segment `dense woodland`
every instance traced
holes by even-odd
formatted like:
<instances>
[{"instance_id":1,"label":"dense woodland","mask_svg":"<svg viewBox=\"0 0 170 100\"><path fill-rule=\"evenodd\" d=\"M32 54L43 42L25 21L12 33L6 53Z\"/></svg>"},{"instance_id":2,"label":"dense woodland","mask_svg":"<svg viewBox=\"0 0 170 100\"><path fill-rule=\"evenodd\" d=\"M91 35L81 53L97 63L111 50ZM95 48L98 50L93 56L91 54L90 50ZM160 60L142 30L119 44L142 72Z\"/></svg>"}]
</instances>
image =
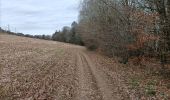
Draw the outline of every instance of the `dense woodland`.
<instances>
[{"instance_id":1,"label":"dense woodland","mask_svg":"<svg viewBox=\"0 0 170 100\"><path fill-rule=\"evenodd\" d=\"M126 64L129 58L137 57L137 61L135 61L140 63L144 56L145 57L155 58L159 60L163 66L168 63L170 63L170 0L106 0L83 0L80 5L80 10L79 19L78 23L74 22L72 23L71 27L64 27L62 32L58 31L54 34L53 33L52 39L54 40L82 45L85 45L88 49L92 50L96 50L110 57L116 56L120 58L120 62Z\"/></svg>"},{"instance_id":2,"label":"dense woodland","mask_svg":"<svg viewBox=\"0 0 170 100\"><path fill-rule=\"evenodd\" d=\"M90 49L96 49L101 52L111 57L116 56L121 58L120 62L127 63L129 58L134 57L138 57L139 63L143 56L159 58L159 59L164 67L164 64L169 62L170 46L170 0L82 0L81 6L78 27L78 33L81 34L83 40L86 46Z\"/></svg>"},{"instance_id":3,"label":"dense woodland","mask_svg":"<svg viewBox=\"0 0 170 100\"><path fill-rule=\"evenodd\" d=\"M66 26L64 27L63 28L61 32L60 31L56 31L52 36L52 40L57 41L69 43L80 45L84 45L84 44L80 35L77 30L78 30L78 23L74 21L71 25L71 27Z\"/></svg>"}]
</instances>

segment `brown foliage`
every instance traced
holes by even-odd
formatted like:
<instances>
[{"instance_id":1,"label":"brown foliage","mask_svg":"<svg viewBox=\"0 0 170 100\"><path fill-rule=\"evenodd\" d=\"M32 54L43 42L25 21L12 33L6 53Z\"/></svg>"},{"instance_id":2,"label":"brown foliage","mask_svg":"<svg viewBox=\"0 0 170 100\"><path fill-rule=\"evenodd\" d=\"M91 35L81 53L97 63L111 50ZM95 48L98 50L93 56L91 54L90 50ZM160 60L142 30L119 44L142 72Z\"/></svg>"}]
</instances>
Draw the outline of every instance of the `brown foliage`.
<instances>
[{"instance_id":1,"label":"brown foliage","mask_svg":"<svg viewBox=\"0 0 170 100\"><path fill-rule=\"evenodd\" d=\"M153 55L154 53L154 56L160 53L160 48L162 47L160 41L162 41L162 36L160 35L162 26L161 24L162 20L160 14L160 13L156 7L160 8L162 8L157 6L159 2L155 2L143 0L139 2L128 0L121 0L117 1L111 0L106 1L104 0L84 0L82 3L82 7L80 11L79 28L81 34L82 34L84 42L87 47L92 47L90 46L96 47L105 54L111 57L112 56L117 56L127 60L126 61L132 56L138 57L142 55ZM168 36L163 35L166 37ZM167 37L166 40L168 40Z\"/></svg>"}]
</instances>

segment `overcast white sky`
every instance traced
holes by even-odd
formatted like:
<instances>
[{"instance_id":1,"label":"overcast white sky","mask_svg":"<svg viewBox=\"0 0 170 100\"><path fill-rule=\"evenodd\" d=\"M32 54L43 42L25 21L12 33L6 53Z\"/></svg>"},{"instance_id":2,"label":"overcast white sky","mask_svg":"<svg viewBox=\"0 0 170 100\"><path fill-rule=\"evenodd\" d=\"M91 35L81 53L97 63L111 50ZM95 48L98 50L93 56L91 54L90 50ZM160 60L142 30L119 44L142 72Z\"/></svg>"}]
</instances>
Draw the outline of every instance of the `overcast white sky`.
<instances>
[{"instance_id":1,"label":"overcast white sky","mask_svg":"<svg viewBox=\"0 0 170 100\"><path fill-rule=\"evenodd\" d=\"M10 29L13 31L15 31L15 27L18 32L22 32L26 34L51 34L58 30L62 29L63 26L70 26L70 25L73 21L77 21L78 17L78 12L79 0L0 0L1 4L0 5L0 26L4 28L7 28L8 24L10 25Z\"/></svg>"}]
</instances>

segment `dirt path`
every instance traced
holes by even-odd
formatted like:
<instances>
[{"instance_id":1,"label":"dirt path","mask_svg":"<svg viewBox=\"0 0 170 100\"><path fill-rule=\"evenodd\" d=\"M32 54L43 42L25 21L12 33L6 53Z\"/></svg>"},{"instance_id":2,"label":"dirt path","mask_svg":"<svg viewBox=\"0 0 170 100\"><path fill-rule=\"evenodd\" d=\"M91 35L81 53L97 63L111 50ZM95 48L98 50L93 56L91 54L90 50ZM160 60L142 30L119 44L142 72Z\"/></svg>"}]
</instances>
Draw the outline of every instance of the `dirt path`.
<instances>
[{"instance_id":1,"label":"dirt path","mask_svg":"<svg viewBox=\"0 0 170 100\"><path fill-rule=\"evenodd\" d=\"M101 66L100 62L94 60L96 56L90 57L87 50L84 47L61 43L57 42L40 40L20 37L8 35L0 35L0 67L0 100L45 100L122 100L124 94L128 95L127 90L120 90L120 86L122 88L123 85L120 80L119 73L117 73L115 68L115 72L112 76L112 72L104 66Z\"/></svg>"},{"instance_id":2,"label":"dirt path","mask_svg":"<svg viewBox=\"0 0 170 100\"><path fill-rule=\"evenodd\" d=\"M112 87L111 88L107 82L109 80L105 77L107 77L103 72L98 70L91 60L85 53L81 52L76 56L78 56L77 59L78 59L77 63L77 67L79 67L79 71L80 75L79 73L80 88L79 95L80 95L79 100L88 100L92 99L97 100L118 100L118 97L117 97L113 94Z\"/></svg>"}]
</instances>

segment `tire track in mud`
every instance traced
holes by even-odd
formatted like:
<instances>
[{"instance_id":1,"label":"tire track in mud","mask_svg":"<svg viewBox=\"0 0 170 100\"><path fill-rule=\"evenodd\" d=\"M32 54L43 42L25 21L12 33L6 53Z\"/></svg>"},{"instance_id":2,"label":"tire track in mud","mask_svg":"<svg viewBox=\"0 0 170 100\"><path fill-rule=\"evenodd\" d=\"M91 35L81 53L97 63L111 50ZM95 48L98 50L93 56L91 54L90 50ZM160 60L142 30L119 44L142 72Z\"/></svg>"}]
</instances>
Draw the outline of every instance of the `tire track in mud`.
<instances>
[{"instance_id":1,"label":"tire track in mud","mask_svg":"<svg viewBox=\"0 0 170 100\"><path fill-rule=\"evenodd\" d=\"M114 93L115 91L112 90L112 86L111 88L109 83L108 85L108 76L103 72L98 70L94 64L92 63L90 59L85 53L81 52L77 55L77 66L79 69L79 87L80 88L79 91L78 100L109 100L117 100L119 99L116 94L115 96ZM93 95L90 95L91 91L95 91ZM89 79L91 80L88 80ZM90 87L92 88L89 88Z\"/></svg>"},{"instance_id":2,"label":"tire track in mud","mask_svg":"<svg viewBox=\"0 0 170 100\"><path fill-rule=\"evenodd\" d=\"M97 85L96 84L96 80L91 70L86 61L85 62L83 57L80 53L78 54L77 55L77 65L78 69L79 83L79 87L78 91L77 100L102 100L103 97L102 97Z\"/></svg>"}]
</instances>

